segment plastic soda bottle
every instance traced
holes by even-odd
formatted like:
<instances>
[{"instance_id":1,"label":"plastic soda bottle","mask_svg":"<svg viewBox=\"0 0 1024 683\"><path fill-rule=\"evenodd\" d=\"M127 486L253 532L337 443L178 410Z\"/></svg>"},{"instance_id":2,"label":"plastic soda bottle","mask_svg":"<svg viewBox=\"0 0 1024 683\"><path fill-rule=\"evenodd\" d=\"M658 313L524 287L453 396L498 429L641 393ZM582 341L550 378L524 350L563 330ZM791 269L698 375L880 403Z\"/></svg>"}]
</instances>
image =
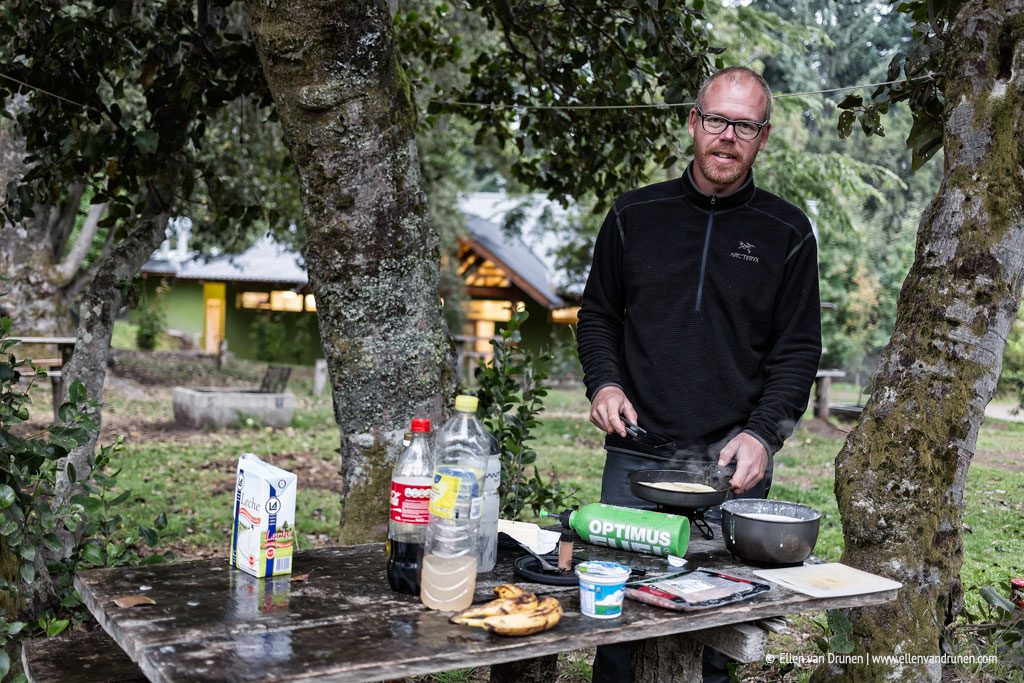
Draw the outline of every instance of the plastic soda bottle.
<instances>
[{"instance_id":1,"label":"plastic soda bottle","mask_svg":"<svg viewBox=\"0 0 1024 683\"><path fill-rule=\"evenodd\" d=\"M496 565L498 525L500 510L501 458L498 443L489 433L489 447L483 491L482 514L480 524L479 538L478 573L490 572Z\"/></svg>"},{"instance_id":2,"label":"plastic soda bottle","mask_svg":"<svg viewBox=\"0 0 1024 683\"><path fill-rule=\"evenodd\" d=\"M418 596L420 585L420 576L426 530L429 519L429 501L432 483L433 455L430 440L430 419L412 419L409 443L397 461L391 480L388 546L387 579L392 590Z\"/></svg>"},{"instance_id":3,"label":"plastic soda bottle","mask_svg":"<svg viewBox=\"0 0 1024 683\"><path fill-rule=\"evenodd\" d=\"M462 610L471 605L475 588L479 549L478 535L482 506L482 495L490 437L475 416L478 403L477 397L457 396L455 404L455 415L439 430L436 447L436 458L430 502L430 516L424 553L420 598L426 607L438 610Z\"/></svg>"}]
</instances>

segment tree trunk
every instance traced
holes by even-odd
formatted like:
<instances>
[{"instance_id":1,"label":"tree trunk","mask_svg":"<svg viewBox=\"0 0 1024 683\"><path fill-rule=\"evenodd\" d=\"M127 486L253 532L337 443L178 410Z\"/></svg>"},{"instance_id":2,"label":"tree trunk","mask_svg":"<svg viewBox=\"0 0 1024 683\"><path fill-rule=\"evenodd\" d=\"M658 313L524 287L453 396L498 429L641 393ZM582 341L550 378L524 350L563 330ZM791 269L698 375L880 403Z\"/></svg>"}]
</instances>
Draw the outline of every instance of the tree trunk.
<instances>
[{"instance_id":1,"label":"tree trunk","mask_svg":"<svg viewBox=\"0 0 1024 683\"><path fill-rule=\"evenodd\" d=\"M453 352L439 312L439 238L429 223L425 199L421 191L414 132L416 120L408 84L396 58L389 6L385 0L365 2L318 0L288 3L248 0L247 5L251 28L293 159L300 173L308 238L306 253L309 277L316 298L323 349L332 381L335 416L341 431L342 518L340 541L350 544L383 537L386 526L389 475L411 416L442 418L454 387Z\"/></svg>"},{"instance_id":2,"label":"tree trunk","mask_svg":"<svg viewBox=\"0 0 1024 683\"><path fill-rule=\"evenodd\" d=\"M634 683L695 683L702 680L702 659L703 645L684 634L678 634L649 639L635 642L631 652L631 667Z\"/></svg>"},{"instance_id":3,"label":"tree trunk","mask_svg":"<svg viewBox=\"0 0 1024 683\"><path fill-rule=\"evenodd\" d=\"M144 211L137 223L100 264L80 299L80 318L75 349L70 363L63 371L65 393L74 381L81 381L90 400L101 401L109 356L114 320L136 275L150 255L157 249L164 238L173 199L181 178L171 162L167 162L163 174L148 179ZM74 465L77 481L84 479L90 473L89 456L94 452L99 434L97 430L90 441L75 449L63 461L58 475L54 508L64 504L80 490L80 484L71 481L67 474L67 464ZM65 556L80 539L67 535L63 552ZM99 423L101 416L97 409L93 415Z\"/></svg>"},{"instance_id":4,"label":"tree trunk","mask_svg":"<svg viewBox=\"0 0 1024 683\"><path fill-rule=\"evenodd\" d=\"M987 403L994 393L1006 339L1020 303L1024 276L1024 204L1021 171L1024 161L1024 34L1021 30L1024 0L973 1L964 6L946 37L946 78L945 173L942 186L921 220L915 260L900 294L895 330L874 378L871 399L836 462L836 492L844 528L846 563L901 581L904 585L895 602L883 606L850 610L855 642L864 664L834 666L816 671L816 678L881 681L940 681L941 664L908 661L912 656L938 656L944 627L961 609L962 522L966 477ZM896 662L881 662L876 658L896 655Z\"/></svg>"}]
</instances>

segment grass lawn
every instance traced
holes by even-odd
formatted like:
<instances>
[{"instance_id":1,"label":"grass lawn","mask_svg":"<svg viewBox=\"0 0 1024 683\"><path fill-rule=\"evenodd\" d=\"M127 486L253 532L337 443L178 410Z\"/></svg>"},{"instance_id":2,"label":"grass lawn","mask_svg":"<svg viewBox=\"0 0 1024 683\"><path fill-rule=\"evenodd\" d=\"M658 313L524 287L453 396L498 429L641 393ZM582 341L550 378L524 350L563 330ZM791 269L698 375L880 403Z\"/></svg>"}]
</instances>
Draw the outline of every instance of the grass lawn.
<instances>
[{"instance_id":1,"label":"grass lawn","mask_svg":"<svg viewBox=\"0 0 1024 683\"><path fill-rule=\"evenodd\" d=\"M141 385L127 378L110 377L106 393L103 442L124 437L117 491L132 490L130 502L121 507L130 530L151 522L160 512L166 513L169 524L161 550L173 550L178 559L222 555L226 558L235 467L239 453L253 452L265 460L298 473L300 484L297 515L300 548L336 544L339 515L338 437L329 396L315 397L310 394L311 369L296 368L289 388L298 396L298 411L290 428L276 429L255 426L198 433L176 427L171 416L169 387ZM981 432L966 491L965 561L962 574L968 605L978 605L978 588L992 585L1005 596L1010 576L1024 576L1024 423L987 421ZM806 420L778 455L771 497L805 503L825 513L815 554L824 560L839 560L843 535L833 492L833 462L844 441L843 432ZM602 435L587 419L588 404L581 389L553 389L546 401L547 410L534 442L541 471L578 486L581 503L598 501L603 460ZM790 636L772 636L774 651L814 653L812 617L796 617ZM589 653L584 651L563 656L559 681L589 681ZM234 361L223 374L223 384L257 385L264 365ZM780 670L757 664L742 669L743 680L779 680ZM486 680L485 672L459 672L426 679L442 681ZM41 387L33 399L37 415L50 405L46 387ZM856 387L836 385L837 395L856 399ZM801 680L807 672L795 671L785 680Z\"/></svg>"}]
</instances>

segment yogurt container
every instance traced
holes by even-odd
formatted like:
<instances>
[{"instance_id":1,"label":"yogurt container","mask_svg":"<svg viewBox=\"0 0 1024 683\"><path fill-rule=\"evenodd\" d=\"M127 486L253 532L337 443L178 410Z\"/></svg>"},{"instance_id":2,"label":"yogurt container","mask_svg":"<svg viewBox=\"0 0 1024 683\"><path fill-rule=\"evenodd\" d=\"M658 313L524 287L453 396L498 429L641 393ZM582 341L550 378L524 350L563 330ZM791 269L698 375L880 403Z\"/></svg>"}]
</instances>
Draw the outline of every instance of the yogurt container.
<instances>
[{"instance_id":1,"label":"yogurt container","mask_svg":"<svg viewBox=\"0 0 1024 683\"><path fill-rule=\"evenodd\" d=\"M631 571L630 567L611 562L601 561L588 561L576 565L575 572L579 576L581 613L586 616L602 619L616 618L621 615L625 583Z\"/></svg>"}]
</instances>

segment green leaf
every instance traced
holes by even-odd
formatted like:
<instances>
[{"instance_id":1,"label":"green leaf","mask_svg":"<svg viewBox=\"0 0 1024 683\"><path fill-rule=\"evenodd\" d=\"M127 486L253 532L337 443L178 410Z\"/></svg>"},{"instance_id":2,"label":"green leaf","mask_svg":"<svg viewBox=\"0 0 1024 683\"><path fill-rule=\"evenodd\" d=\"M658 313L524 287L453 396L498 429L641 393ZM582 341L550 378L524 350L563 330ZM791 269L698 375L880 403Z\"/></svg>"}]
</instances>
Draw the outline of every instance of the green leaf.
<instances>
[{"instance_id":1,"label":"green leaf","mask_svg":"<svg viewBox=\"0 0 1024 683\"><path fill-rule=\"evenodd\" d=\"M991 606L1012 615L1021 610L1017 606L997 592L991 587L986 586L980 589L979 592L983 599Z\"/></svg>"},{"instance_id":2,"label":"green leaf","mask_svg":"<svg viewBox=\"0 0 1024 683\"><path fill-rule=\"evenodd\" d=\"M156 518L154 522L154 525L157 530L162 530L167 527L168 521L165 513L161 512Z\"/></svg>"},{"instance_id":3,"label":"green leaf","mask_svg":"<svg viewBox=\"0 0 1024 683\"><path fill-rule=\"evenodd\" d=\"M35 568L33 564L28 562L20 564L20 573L21 577L26 584L33 584L35 577Z\"/></svg>"},{"instance_id":4,"label":"green leaf","mask_svg":"<svg viewBox=\"0 0 1024 683\"><path fill-rule=\"evenodd\" d=\"M153 529L139 525L139 531L140 535L148 545L155 546L158 541L158 535Z\"/></svg>"},{"instance_id":5,"label":"green leaf","mask_svg":"<svg viewBox=\"0 0 1024 683\"><path fill-rule=\"evenodd\" d=\"M69 400L75 403L80 403L86 399L86 390L83 383L76 379L71 385L69 389Z\"/></svg>"},{"instance_id":6,"label":"green leaf","mask_svg":"<svg viewBox=\"0 0 1024 683\"><path fill-rule=\"evenodd\" d=\"M6 651L0 650L0 679L4 678L9 673L10 669L10 661L9 656Z\"/></svg>"},{"instance_id":7,"label":"green leaf","mask_svg":"<svg viewBox=\"0 0 1024 683\"><path fill-rule=\"evenodd\" d=\"M16 621L8 624L7 633L12 636L20 633L26 624L24 622Z\"/></svg>"},{"instance_id":8,"label":"green leaf","mask_svg":"<svg viewBox=\"0 0 1024 683\"><path fill-rule=\"evenodd\" d=\"M82 548L81 555L82 560L94 566L101 566L105 565L105 560L102 549L98 546L94 544L87 544Z\"/></svg>"},{"instance_id":9,"label":"green leaf","mask_svg":"<svg viewBox=\"0 0 1024 683\"><path fill-rule=\"evenodd\" d=\"M66 629L70 622L68 619L53 619L46 623L45 631L48 638L52 638L58 635Z\"/></svg>"},{"instance_id":10,"label":"green leaf","mask_svg":"<svg viewBox=\"0 0 1024 683\"><path fill-rule=\"evenodd\" d=\"M850 109L862 106L863 104L863 99L860 95L850 94L845 97L838 105L838 108L843 109Z\"/></svg>"},{"instance_id":11,"label":"green leaf","mask_svg":"<svg viewBox=\"0 0 1024 683\"><path fill-rule=\"evenodd\" d=\"M129 490L123 492L112 500L108 501L108 505L113 506L119 505L129 498L133 492Z\"/></svg>"},{"instance_id":12,"label":"green leaf","mask_svg":"<svg viewBox=\"0 0 1024 683\"><path fill-rule=\"evenodd\" d=\"M848 137L852 132L854 122L855 124L856 117L854 111L846 110L841 113L839 117L838 130L839 136L844 139Z\"/></svg>"},{"instance_id":13,"label":"green leaf","mask_svg":"<svg viewBox=\"0 0 1024 683\"><path fill-rule=\"evenodd\" d=\"M13 488L6 484L0 484L0 509L6 509L13 505L17 497L16 493Z\"/></svg>"},{"instance_id":14,"label":"green leaf","mask_svg":"<svg viewBox=\"0 0 1024 683\"><path fill-rule=\"evenodd\" d=\"M845 613L839 610L827 610L827 620L828 626L832 633L840 635L849 635L853 631L853 626Z\"/></svg>"},{"instance_id":15,"label":"green leaf","mask_svg":"<svg viewBox=\"0 0 1024 683\"><path fill-rule=\"evenodd\" d=\"M75 406L68 402L64 402L58 409L58 420L63 423L68 424L73 422L75 417Z\"/></svg>"}]
</instances>

